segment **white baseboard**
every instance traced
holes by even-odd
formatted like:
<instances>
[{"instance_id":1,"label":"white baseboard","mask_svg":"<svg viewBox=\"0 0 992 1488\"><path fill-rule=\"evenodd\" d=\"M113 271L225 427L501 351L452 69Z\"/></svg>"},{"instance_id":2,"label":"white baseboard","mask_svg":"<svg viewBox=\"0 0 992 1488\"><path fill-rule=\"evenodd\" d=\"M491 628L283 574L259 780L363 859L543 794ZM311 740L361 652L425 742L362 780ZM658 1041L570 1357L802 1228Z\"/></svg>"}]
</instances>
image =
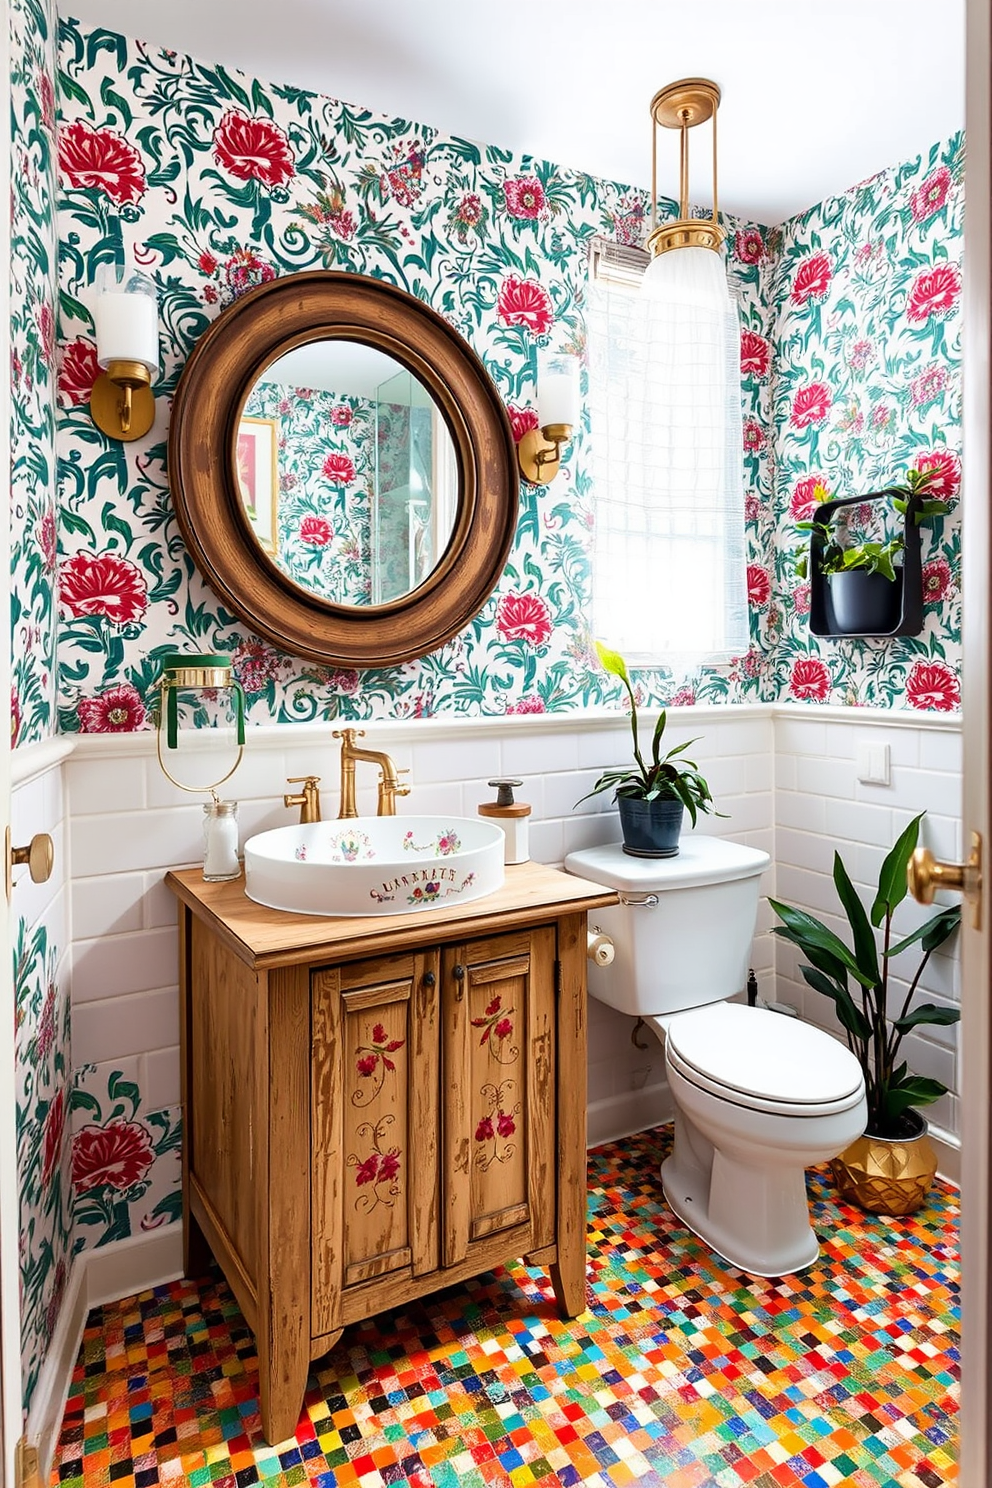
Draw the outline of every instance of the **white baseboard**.
<instances>
[{"instance_id":1,"label":"white baseboard","mask_svg":"<svg viewBox=\"0 0 992 1488\"><path fill-rule=\"evenodd\" d=\"M26 1426L26 1439L38 1448L42 1482L47 1482L88 1314L93 1307L124 1298L177 1279L182 1275L182 1225L174 1223L162 1229L78 1253L73 1259L58 1323L34 1392Z\"/></svg>"},{"instance_id":2,"label":"white baseboard","mask_svg":"<svg viewBox=\"0 0 992 1488\"><path fill-rule=\"evenodd\" d=\"M959 1136L945 1131L941 1128L929 1125L929 1136L937 1154L938 1162L938 1177L960 1188L961 1178L961 1140Z\"/></svg>"},{"instance_id":3,"label":"white baseboard","mask_svg":"<svg viewBox=\"0 0 992 1488\"><path fill-rule=\"evenodd\" d=\"M591 1103L587 1112L587 1140L590 1147L624 1138L674 1119L674 1109L668 1084L663 1082L642 1089L626 1092Z\"/></svg>"}]
</instances>

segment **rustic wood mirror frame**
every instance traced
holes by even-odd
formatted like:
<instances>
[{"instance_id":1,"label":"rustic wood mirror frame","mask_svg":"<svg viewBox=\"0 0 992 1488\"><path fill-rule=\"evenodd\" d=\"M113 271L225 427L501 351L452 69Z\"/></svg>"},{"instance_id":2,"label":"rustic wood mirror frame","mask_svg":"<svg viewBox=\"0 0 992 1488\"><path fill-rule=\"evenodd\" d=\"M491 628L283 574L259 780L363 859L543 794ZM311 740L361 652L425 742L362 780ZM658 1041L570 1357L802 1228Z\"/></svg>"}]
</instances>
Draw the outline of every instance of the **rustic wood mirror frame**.
<instances>
[{"instance_id":1,"label":"rustic wood mirror frame","mask_svg":"<svg viewBox=\"0 0 992 1488\"><path fill-rule=\"evenodd\" d=\"M428 654L455 635L477 615L499 580L514 536L519 489L512 432L506 410L479 357L439 314L417 299L382 281L341 272L313 270L270 281L238 298L201 336L186 364L174 398L169 444L171 494L181 531L195 564L225 605L261 635L288 652L325 665L355 668L387 667ZM410 370L427 388L450 430L458 468L458 499L452 536L436 568L416 590L386 604L366 608L337 605L297 587L262 550L252 533L237 484L235 452L240 413L251 387L266 365L303 343L342 338L377 347Z\"/></svg>"}]
</instances>

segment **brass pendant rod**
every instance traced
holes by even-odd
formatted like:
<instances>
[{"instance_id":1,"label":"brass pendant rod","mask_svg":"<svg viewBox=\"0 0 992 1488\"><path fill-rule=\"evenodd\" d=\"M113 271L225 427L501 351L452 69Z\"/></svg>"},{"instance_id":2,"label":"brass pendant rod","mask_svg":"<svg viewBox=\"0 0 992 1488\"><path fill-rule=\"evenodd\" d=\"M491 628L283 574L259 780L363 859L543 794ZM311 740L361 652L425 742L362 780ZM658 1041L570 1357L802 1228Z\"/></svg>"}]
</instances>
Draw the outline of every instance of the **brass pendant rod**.
<instances>
[{"instance_id":1,"label":"brass pendant rod","mask_svg":"<svg viewBox=\"0 0 992 1488\"><path fill-rule=\"evenodd\" d=\"M718 221L718 209L717 192L718 188L717 169L717 123L718 107L714 107L712 117L712 161L713 183L713 200L712 219L715 225Z\"/></svg>"},{"instance_id":2,"label":"brass pendant rod","mask_svg":"<svg viewBox=\"0 0 992 1488\"><path fill-rule=\"evenodd\" d=\"M681 113L680 142L680 196L679 215L682 220L688 219L689 185L688 145L689 110L683 109Z\"/></svg>"},{"instance_id":3,"label":"brass pendant rod","mask_svg":"<svg viewBox=\"0 0 992 1488\"><path fill-rule=\"evenodd\" d=\"M652 114L652 163L650 217L650 226L652 232L657 228L657 141L658 125Z\"/></svg>"}]
</instances>

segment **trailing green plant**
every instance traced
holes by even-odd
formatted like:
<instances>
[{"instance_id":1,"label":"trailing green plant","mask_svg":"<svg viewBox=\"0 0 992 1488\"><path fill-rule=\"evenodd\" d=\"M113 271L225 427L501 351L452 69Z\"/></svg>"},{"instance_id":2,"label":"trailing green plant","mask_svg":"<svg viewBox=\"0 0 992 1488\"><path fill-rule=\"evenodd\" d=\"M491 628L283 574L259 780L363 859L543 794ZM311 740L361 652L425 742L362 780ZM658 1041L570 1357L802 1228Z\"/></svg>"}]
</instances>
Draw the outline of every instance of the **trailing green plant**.
<instances>
[{"instance_id":1,"label":"trailing green plant","mask_svg":"<svg viewBox=\"0 0 992 1488\"><path fill-rule=\"evenodd\" d=\"M692 739L671 749L662 758L661 744L666 724L666 711L661 711L652 736L650 764L645 761L640 749L636 700L625 661L620 654L594 641L597 655L605 671L619 678L626 690L630 704L635 765L607 770L582 800L613 788L615 800L620 797L648 801L674 798L682 803L695 827L698 812L716 812L708 784L694 762L684 757L686 750L698 739Z\"/></svg>"},{"instance_id":2,"label":"trailing green plant","mask_svg":"<svg viewBox=\"0 0 992 1488\"><path fill-rule=\"evenodd\" d=\"M770 899L771 907L782 922L773 932L796 946L811 963L800 968L806 983L833 1002L848 1043L864 1071L868 1105L868 1134L889 1139L910 1135L907 1113L938 1099L947 1089L940 1081L910 1073L906 1060L898 1063L900 1047L906 1034L923 1025L944 1026L958 1022L960 1010L927 1002L912 1006L922 974L933 952L947 940L960 923L960 907L943 908L909 935L892 943L892 919L907 894L907 867L918 840L922 812L907 827L883 861L871 910L867 912L838 853L834 855L833 880L851 931L851 947L813 915ZM889 1007L892 960L917 943L923 953L898 1010ZM881 929L881 949L875 937Z\"/></svg>"},{"instance_id":3,"label":"trailing green plant","mask_svg":"<svg viewBox=\"0 0 992 1488\"><path fill-rule=\"evenodd\" d=\"M797 523L797 530L820 536L819 571L823 576L854 571L878 573L894 583L896 576L896 560L906 544L900 535L887 542L844 543L843 538L847 531L846 508L842 508L828 523L807 520ZM876 494L889 497L891 507L902 515L911 514L916 525L947 512L945 502L927 498L927 493L938 476L938 471L910 468L903 483L892 484ZM795 565L795 573L802 578L808 577L809 551L802 553ZM814 494L821 503L832 499L823 487L817 486Z\"/></svg>"}]
</instances>

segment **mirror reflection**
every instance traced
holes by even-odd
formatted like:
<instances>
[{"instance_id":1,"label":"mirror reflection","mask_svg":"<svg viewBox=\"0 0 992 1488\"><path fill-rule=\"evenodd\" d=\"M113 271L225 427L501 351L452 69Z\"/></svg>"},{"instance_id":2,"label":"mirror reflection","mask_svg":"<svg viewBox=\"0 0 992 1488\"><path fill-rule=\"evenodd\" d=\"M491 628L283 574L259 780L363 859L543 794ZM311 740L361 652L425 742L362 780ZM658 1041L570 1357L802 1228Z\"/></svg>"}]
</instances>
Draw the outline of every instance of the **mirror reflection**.
<instances>
[{"instance_id":1,"label":"mirror reflection","mask_svg":"<svg viewBox=\"0 0 992 1488\"><path fill-rule=\"evenodd\" d=\"M378 606L409 594L424 582L440 561L452 533L457 510L457 465L449 430L424 385L398 361L363 343L331 339L301 345L269 365L252 386L241 414L237 443L237 471L242 498L256 541L286 575L304 589L329 602L349 606Z\"/></svg>"}]
</instances>

